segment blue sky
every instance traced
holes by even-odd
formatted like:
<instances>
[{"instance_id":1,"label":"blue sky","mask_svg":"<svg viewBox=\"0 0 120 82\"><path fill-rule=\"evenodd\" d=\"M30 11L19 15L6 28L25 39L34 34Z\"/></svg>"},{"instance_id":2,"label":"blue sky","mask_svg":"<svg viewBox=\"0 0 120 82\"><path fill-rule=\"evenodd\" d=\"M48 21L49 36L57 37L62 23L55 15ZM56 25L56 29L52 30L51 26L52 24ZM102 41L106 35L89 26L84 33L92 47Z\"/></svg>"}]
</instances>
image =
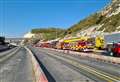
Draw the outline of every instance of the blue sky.
<instances>
[{"instance_id":1,"label":"blue sky","mask_svg":"<svg viewBox=\"0 0 120 82\"><path fill-rule=\"evenodd\" d=\"M100 10L110 2L110 0L0 0L0 34L1 34L7 37L22 37L22 36L33 28L42 28L55 27L64 28L66 29L93 13Z\"/></svg>"}]
</instances>

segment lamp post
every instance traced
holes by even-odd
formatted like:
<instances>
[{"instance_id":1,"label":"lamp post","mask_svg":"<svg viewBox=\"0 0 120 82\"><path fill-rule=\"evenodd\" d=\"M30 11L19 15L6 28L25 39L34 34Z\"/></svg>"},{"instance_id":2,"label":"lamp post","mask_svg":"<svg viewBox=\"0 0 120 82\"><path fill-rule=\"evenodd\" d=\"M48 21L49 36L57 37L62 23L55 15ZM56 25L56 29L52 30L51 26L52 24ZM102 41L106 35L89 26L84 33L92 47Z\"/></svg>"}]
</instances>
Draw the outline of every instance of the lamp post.
<instances>
[{"instance_id":1,"label":"lamp post","mask_svg":"<svg viewBox=\"0 0 120 82\"><path fill-rule=\"evenodd\" d=\"M56 29L56 40L57 38L57 27Z\"/></svg>"}]
</instances>

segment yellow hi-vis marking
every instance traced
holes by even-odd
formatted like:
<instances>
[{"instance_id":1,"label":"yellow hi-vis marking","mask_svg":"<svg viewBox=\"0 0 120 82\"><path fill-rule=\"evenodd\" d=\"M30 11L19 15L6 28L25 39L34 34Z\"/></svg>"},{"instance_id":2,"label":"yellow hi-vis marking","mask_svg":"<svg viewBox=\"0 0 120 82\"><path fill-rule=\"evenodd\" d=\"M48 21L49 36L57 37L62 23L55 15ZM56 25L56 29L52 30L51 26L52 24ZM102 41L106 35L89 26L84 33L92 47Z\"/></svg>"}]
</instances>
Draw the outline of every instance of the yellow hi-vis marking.
<instances>
[{"instance_id":1,"label":"yellow hi-vis marking","mask_svg":"<svg viewBox=\"0 0 120 82\"><path fill-rule=\"evenodd\" d=\"M74 66L84 70L99 77L100 78L101 78L107 81L108 82L119 82L120 81L117 76L117 78L116 78L106 75L104 74L106 73L102 74L99 72L101 71L95 70L87 66L81 64L72 60L68 59L55 55L54 55L51 53L46 53L48 54L55 57L67 62Z\"/></svg>"}]
</instances>

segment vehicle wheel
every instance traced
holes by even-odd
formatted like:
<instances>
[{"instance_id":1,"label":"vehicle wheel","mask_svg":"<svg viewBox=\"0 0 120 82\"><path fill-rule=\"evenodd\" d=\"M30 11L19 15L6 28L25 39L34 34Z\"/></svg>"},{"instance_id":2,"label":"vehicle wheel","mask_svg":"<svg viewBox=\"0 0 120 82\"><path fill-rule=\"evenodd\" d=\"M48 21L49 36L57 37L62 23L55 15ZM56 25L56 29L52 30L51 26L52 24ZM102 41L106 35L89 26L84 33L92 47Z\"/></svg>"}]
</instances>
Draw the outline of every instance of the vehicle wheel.
<instances>
[{"instance_id":1,"label":"vehicle wheel","mask_svg":"<svg viewBox=\"0 0 120 82\"><path fill-rule=\"evenodd\" d=\"M114 54L111 50L109 54L111 55L109 56L114 56Z\"/></svg>"},{"instance_id":2,"label":"vehicle wheel","mask_svg":"<svg viewBox=\"0 0 120 82\"><path fill-rule=\"evenodd\" d=\"M97 49L101 50L103 48L100 47Z\"/></svg>"}]
</instances>

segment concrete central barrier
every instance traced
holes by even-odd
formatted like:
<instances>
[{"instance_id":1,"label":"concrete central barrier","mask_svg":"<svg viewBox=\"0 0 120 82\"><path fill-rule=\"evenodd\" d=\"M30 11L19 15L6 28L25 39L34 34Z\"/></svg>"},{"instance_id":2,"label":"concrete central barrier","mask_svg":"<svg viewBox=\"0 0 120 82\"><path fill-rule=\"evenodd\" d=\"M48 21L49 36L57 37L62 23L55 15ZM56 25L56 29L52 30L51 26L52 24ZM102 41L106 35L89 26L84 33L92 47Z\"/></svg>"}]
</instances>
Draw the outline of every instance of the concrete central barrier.
<instances>
[{"instance_id":1,"label":"concrete central barrier","mask_svg":"<svg viewBox=\"0 0 120 82\"><path fill-rule=\"evenodd\" d=\"M34 80L36 82L48 82L47 78L46 77L39 64L31 51L31 50L26 47L24 48L29 52L32 64L33 68L32 66L33 70Z\"/></svg>"}]
</instances>

